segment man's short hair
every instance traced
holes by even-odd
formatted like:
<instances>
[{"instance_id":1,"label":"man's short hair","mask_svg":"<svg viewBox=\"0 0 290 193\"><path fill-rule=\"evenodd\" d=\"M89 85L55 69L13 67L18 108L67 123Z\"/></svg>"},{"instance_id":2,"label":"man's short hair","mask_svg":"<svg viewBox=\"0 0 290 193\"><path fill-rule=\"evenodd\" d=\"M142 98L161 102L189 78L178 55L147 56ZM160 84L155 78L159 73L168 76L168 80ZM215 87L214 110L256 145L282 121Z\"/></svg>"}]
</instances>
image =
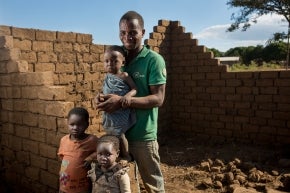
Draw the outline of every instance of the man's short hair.
<instances>
[{"instance_id":1,"label":"man's short hair","mask_svg":"<svg viewBox=\"0 0 290 193\"><path fill-rule=\"evenodd\" d=\"M129 11L125 13L121 18L119 22L119 24L120 24L122 20L127 20L127 21L129 20L136 19L140 22L139 23L143 30L144 28L144 22L143 18L140 14L135 11Z\"/></svg>"}]
</instances>

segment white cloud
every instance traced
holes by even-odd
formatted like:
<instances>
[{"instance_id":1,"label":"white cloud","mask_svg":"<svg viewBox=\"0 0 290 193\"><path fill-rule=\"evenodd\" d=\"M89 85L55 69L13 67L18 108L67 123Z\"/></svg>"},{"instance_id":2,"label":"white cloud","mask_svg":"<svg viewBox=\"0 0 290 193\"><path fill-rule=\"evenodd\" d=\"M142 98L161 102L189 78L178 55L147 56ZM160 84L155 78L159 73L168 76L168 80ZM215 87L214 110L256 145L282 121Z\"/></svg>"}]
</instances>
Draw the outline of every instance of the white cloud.
<instances>
[{"instance_id":1,"label":"white cloud","mask_svg":"<svg viewBox=\"0 0 290 193\"><path fill-rule=\"evenodd\" d=\"M247 31L243 32L240 30L233 32L225 32L230 25L230 24L219 25L211 26L205 29L193 36L193 37L199 40L199 45L204 45L210 48L215 48L221 51L225 51L231 48L241 46L249 46L253 45L254 46L259 44L264 45L267 40L272 37L275 32L287 31L287 23L282 21L283 17L276 15L264 15L259 18L256 23L252 24L250 28Z\"/></svg>"}]
</instances>

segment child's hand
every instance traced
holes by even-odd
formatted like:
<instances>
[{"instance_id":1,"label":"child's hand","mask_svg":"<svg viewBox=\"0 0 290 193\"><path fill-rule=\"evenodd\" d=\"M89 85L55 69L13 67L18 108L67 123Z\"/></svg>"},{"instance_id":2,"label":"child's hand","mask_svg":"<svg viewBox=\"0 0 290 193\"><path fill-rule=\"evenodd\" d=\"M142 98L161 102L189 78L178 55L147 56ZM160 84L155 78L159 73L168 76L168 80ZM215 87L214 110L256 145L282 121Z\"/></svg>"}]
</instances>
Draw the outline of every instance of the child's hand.
<instances>
[{"instance_id":1,"label":"child's hand","mask_svg":"<svg viewBox=\"0 0 290 193\"><path fill-rule=\"evenodd\" d=\"M84 160L83 165L84 168L89 170L90 168L91 170L91 161L87 160Z\"/></svg>"},{"instance_id":2,"label":"child's hand","mask_svg":"<svg viewBox=\"0 0 290 193\"><path fill-rule=\"evenodd\" d=\"M120 101L122 105L122 108L126 108L130 107L131 101L131 96L126 96L126 95L122 97Z\"/></svg>"}]
</instances>

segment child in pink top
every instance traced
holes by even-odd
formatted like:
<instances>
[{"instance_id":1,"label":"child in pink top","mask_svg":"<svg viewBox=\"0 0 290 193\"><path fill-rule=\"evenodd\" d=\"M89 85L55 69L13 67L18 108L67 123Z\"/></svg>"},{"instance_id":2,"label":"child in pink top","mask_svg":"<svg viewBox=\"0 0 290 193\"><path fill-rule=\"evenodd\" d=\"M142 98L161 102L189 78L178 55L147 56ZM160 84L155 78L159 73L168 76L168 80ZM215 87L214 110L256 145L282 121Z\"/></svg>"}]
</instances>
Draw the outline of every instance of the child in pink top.
<instances>
[{"instance_id":1,"label":"child in pink top","mask_svg":"<svg viewBox=\"0 0 290 193\"><path fill-rule=\"evenodd\" d=\"M83 108L77 107L70 110L68 114L68 126L69 134L61 138L58 154L62 162L61 163L59 183L60 183L59 193L87 193L91 192L91 182L87 176L87 172L89 168L85 168L91 163L87 163L93 159L91 157L96 150L97 137L93 135L85 133L85 131L89 125L89 114L87 110Z\"/></svg>"}]
</instances>

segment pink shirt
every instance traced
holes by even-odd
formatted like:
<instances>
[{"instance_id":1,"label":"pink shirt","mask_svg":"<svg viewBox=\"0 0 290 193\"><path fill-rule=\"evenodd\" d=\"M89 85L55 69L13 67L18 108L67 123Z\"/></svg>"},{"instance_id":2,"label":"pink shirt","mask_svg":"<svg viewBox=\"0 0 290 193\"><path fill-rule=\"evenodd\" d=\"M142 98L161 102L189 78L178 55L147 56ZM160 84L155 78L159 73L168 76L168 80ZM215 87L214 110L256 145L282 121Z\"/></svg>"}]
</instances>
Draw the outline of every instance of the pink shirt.
<instances>
[{"instance_id":1,"label":"pink shirt","mask_svg":"<svg viewBox=\"0 0 290 193\"><path fill-rule=\"evenodd\" d=\"M60 190L64 192L71 193L81 193L89 191L90 183L89 179L87 177L87 170L83 166L84 161L88 156L96 151L97 136L90 135L84 139L79 141L70 139L68 134L61 139L58 154L62 161L61 166L60 173L59 171L60 177Z\"/></svg>"}]
</instances>

